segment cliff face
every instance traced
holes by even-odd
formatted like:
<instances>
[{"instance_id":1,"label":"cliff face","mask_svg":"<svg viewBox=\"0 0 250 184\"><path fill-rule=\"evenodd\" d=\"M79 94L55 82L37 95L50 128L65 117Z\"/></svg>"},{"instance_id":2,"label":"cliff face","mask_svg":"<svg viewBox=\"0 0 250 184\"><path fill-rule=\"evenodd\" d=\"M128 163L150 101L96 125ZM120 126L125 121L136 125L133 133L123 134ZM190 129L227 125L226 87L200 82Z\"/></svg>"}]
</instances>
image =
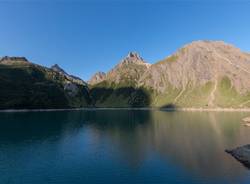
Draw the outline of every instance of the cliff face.
<instances>
[{"instance_id":1,"label":"cliff face","mask_svg":"<svg viewBox=\"0 0 250 184\"><path fill-rule=\"evenodd\" d=\"M38 65L34 64L30 62L26 59L22 57L3 57L0 61L0 85L2 86L0 92L0 109L9 109L40 108L69 108L76 107L89 106L91 102L90 100L88 86L83 82L78 82L82 80L76 80L61 72Z\"/></svg>"},{"instance_id":2,"label":"cliff face","mask_svg":"<svg viewBox=\"0 0 250 184\"><path fill-rule=\"evenodd\" d=\"M250 59L249 54L243 52L233 46L220 41L197 41L185 46L172 55L152 65L146 63L141 57L136 54L130 54L108 73L105 80L95 86L102 85L102 87L116 88L120 86L127 87L132 87L135 89L142 89L149 94L150 106L165 107L171 106L172 107L233 107L235 108L250 107Z\"/></svg>"}]
</instances>

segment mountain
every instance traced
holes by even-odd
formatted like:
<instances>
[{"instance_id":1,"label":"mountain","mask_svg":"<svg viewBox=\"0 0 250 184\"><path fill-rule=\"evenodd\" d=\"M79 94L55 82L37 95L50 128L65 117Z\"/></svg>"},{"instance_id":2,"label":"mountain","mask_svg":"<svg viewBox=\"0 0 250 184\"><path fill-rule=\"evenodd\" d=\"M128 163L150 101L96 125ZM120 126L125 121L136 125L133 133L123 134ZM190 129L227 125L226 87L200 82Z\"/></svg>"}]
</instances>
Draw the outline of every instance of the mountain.
<instances>
[{"instance_id":1,"label":"mountain","mask_svg":"<svg viewBox=\"0 0 250 184\"><path fill-rule=\"evenodd\" d=\"M128 106L174 107L216 108L218 107L227 108L239 108L250 107L250 55L231 45L220 41L196 41L186 45L175 53L163 60L151 65L146 63L137 53L131 53L115 67L107 73L105 79L91 87L92 95L97 106L121 107Z\"/></svg>"},{"instance_id":2,"label":"mountain","mask_svg":"<svg viewBox=\"0 0 250 184\"><path fill-rule=\"evenodd\" d=\"M91 82L90 92L94 102L95 106L100 107L135 107L148 106L149 102L148 95L144 92L143 88L138 87L138 83L140 79L142 74L146 72L149 68L150 64L146 63L139 55L139 54L134 52L130 52L125 58L121 60L119 64L112 69L104 76L102 78L99 82L93 80L96 75L92 77Z\"/></svg>"},{"instance_id":3,"label":"mountain","mask_svg":"<svg viewBox=\"0 0 250 184\"><path fill-rule=\"evenodd\" d=\"M243 52L232 45L219 41L196 41L182 47L173 54L154 64L148 64L137 52L131 52L120 61L116 66L106 73L100 72L96 73L87 83L78 77L69 74L56 64L49 68L38 65L29 61L24 57L4 57L0 58L0 109L66 108L89 107L130 107L191 108L250 108L250 54Z\"/></svg>"},{"instance_id":4,"label":"mountain","mask_svg":"<svg viewBox=\"0 0 250 184\"><path fill-rule=\"evenodd\" d=\"M1 87L0 94L0 109L19 109L48 108L71 108L87 106L91 105L91 100L89 94L89 90L87 84L79 78L72 77L62 70L56 70L56 67L48 68L29 62L26 58L22 57L4 57L0 59L0 83Z\"/></svg>"}]
</instances>

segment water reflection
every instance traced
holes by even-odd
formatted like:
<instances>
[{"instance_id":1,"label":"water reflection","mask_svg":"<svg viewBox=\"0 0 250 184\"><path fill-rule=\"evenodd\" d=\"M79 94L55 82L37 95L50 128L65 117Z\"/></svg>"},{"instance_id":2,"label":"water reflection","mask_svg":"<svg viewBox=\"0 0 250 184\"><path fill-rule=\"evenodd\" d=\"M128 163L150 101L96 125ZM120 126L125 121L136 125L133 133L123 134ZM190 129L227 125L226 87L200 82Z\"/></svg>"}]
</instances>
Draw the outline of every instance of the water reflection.
<instances>
[{"instance_id":1,"label":"water reflection","mask_svg":"<svg viewBox=\"0 0 250 184\"><path fill-rule=\"evenodd\" d=\"M245 113L233 112L175 112L153 111L132 111L126 110L104 111L100 110L96 111L37 112L15 113L0 113L0 156L0 164L5 171L14 169L8 163L11 159L18 163L22 162L24 167L26 162L30 162L44 164L43 159L47 160L46 164L41 167L46 170L46 167L53 167L55 172L69 172L69 167L75 171L79 169L84 170L94 167L99 167L100 163L103 163L102 168L109 168L108 163L116 167L127 167L136 171L146 167L150 168L150 164L146 165L150 159L153 166L158 159L162 163L161 167L169 168L173 166L177 167L184 172L190 174L190 178L194 177L197 181L201 180L212 181L242 182L249 178L249 173L244 167L224 152L225 149L250 142L250 130L240 124L240 120L248 114ZM127 170L127 176L131 178L132 177ZM37 169L33 164L28 166ZM40 154L39 158L33 154ZM52 164L47 161L53 160Z\"/></svg>"}]
</instances>

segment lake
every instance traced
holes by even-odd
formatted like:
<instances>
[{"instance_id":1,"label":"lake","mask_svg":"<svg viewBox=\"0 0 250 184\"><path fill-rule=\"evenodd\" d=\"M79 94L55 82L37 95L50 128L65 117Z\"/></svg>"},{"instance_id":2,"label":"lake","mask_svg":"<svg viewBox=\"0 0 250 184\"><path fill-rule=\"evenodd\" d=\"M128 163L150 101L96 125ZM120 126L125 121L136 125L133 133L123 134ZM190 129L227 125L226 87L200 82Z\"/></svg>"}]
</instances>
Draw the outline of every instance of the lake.
<instances>
[{"instance_id":1,"label":"lake","mask_svg":"<svg viewBox=\"0 0 250 184\"><path fill-rule=\"evenodd\" d=\"M242 126L241 119L250 115L245 112L173 112L152 110L82 110L76 111L36 112L22 112L0 113L0 184L80 184L136 183L211 184L224 183L250 184L250 171L229 155L223 150L250 143L250 128Z\"/></svg>"}]
</instances>

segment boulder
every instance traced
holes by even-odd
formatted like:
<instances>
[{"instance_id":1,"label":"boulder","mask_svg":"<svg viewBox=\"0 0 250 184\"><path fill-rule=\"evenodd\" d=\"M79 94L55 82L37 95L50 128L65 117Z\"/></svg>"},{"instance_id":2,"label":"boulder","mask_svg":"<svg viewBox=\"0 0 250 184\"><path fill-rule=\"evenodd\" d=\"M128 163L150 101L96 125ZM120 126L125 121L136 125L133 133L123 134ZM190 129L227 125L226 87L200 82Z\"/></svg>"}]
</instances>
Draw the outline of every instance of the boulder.
<instances>
[{"instance_id":1,"label":"boulder","mask_svg":"<svg viewBox=\"0 0 250 184\"><path fill-rule=\"evenodd\" d=\"M245 166L250 169L250 144L246 145L243 146L239 147L238 147L234 149L228 150L224 150L228 153L231 154L231 155Z\"/></svg>"}]
</instances>

